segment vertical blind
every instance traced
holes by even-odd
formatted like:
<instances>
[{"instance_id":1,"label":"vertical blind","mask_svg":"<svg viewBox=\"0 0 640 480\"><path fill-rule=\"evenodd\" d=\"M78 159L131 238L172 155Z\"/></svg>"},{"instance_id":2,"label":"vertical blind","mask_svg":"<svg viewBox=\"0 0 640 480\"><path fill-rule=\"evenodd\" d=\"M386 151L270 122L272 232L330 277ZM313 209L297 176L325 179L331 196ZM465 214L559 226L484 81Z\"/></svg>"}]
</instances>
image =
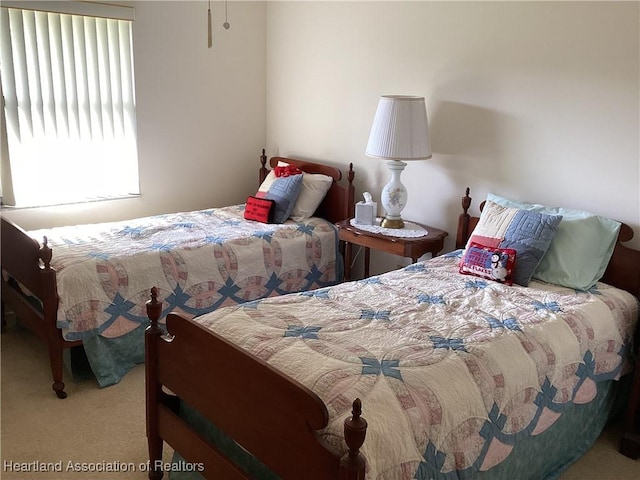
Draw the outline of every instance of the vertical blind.
<instances>
[{"instance_id":1,"label":"vertical blind","mask_svg":"<svg viewBox=\"0 0 640 480\"><path fill-rule=\"evenodd\" d=\"M3 165L4 200L7 204L6 185L9 178L17 206L49 205L139 194L134 78L132 47L132 21L128 20L24 9L0 7L0 70L9 158L8 165Z\"/></svg>"}]
</instances>

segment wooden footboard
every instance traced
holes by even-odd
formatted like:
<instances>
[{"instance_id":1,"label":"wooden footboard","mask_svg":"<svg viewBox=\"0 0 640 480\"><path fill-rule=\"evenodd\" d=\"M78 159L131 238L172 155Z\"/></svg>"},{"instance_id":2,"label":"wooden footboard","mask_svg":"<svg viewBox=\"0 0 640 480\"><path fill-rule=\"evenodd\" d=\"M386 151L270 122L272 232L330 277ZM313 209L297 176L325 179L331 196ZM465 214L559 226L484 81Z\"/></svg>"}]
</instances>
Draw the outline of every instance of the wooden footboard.
<instances>
[{"instance_id":1,"label":"wooden footboard","mask_svg":"<svg viewBox=\"0 0 640 480\"><path fill-rule=\"evenodd\" d=\"M63 349L80 345L80 341L70 342L63 339L61 332L56 325L58 299L57 294L56 273L50 266L52 252L44 237L42 247L22 229L2 216L0 234L2 239L0 260L2 271L2 322L5 327L5 304L9 305L21 322L48 346L53 382L52 388L59 398L66 398L65 385L63 381ZM25 287L31 296L26 296Z\"/></svg>"},{"instance_id":2,"label":"wooden footboard","mask_svg":"<svg viewBox=\"0 0 640 480\"><path fill-rule=\"evenodd\" d=\"M177 397L199 412L282 478L364 480L364 461L359 451L365 437L366 423L360 416L360 401L355 400L353 415L345 423L345 439L350 452L342 458L321 442L316 432L327 425L328 415L325 405L314 393L223 338L195 323L174 314L167 315L167 337L158 325L162 307L154 287L147 309L151 324L146 331L146 389L147 431L151 469L149 479L162 479L162 448L165 440L190 463L204 469L203 476L212 479L247 479L247 475L191 428L176 414L175 405Z\"/></svg>"}]
</instances>

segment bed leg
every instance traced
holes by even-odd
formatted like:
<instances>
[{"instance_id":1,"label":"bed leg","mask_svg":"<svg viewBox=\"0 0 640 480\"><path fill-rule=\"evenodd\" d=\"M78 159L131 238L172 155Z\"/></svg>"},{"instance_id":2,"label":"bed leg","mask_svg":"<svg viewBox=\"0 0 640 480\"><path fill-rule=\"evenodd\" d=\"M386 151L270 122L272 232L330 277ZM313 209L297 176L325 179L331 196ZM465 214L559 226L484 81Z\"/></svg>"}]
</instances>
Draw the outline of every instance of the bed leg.
<instances>
[{"instance_id":1,"label":"bed leg","mask_svg":"<svg viewBox=\"0 0 640 480\"><path fill-rule=\"evenodd\" d=\"M54 381L52 388L56 394L59 399L65 399L67 398L67 394L64 390L65 386L64 382L60 381Z\"/></svg>"},{"instance_id":2,"label":"bed leg","mask_svg":"<svg viewBox=\"0 0 640 480\"><path fill-rule=\"evenodd\" d=\"M163 472L162 467L158 467L162 462L163 441L159 437L154 439L150 437L148 438L149 446L149 452L150 462L148 478L151 480L159 480L163 478Z\"/></svg>"},{"instance_id":3,"label":"bed leg","mask_svg":"<svg viewBox=\"0 0 640 480\"><path fill-rule=\"evenodd\" d=\"M65 399L68 395L64 390L65 384L62 379L63 377L63 355L62 348L56 344L54 345L50 345L49 350L49 356L53 380L52 388L59 399Z\"/></svg>"},{"instance_id":4,"label":"bed leg","mask_svg":"<svg viewBox=\"0 0 640 480\"><path fill-rule=\"evenodd\" d=\"M365 469L366 463L364 457L359 451L364 442L367 428L367 422L361 417L362 409L361 401L358 397L353 403L352 416L346 419L344 423L344 427L345 441L348 447L348 453L342 457L340 463L339 480L365 480Z\"/></svg>"},{"instance_id":5,"label":"bed leg","mask_svg":"<svg viewBox=\"0 0 640 480\"><path fill-rule=\"evenodd\" d=\"M51 268L50 264L53 254L52 250L48 245L48 240L46 235L38 252L38 256L43 263L43 267L41 271L43 285L46 287L41 298L43 306L44 322L48 337L47 342L49 350L49 356L53 382L52 388L59 399L64 399L68 396L64 390L65 386L63 379L63 349L64 341L61 331L56 325L58 302L56 280L56 272Z\"/></svg>"},{"instance_id":6,"label":"bed leg","mask_svg":"<svg viewBox=\"0 0 640 480\"><path fill-rule=\"evenodd\" d=\"M163 333L158 324L159 319L162 313L162 301L158 300L158 289L154 286L151 290L151 299L146 304L147 315L150 323L145 332L145 362L146 420L149 455L150 462L148 478L152 480L158 480L163 478L162 463L163 441L158 432L158 406L162 393L162 388L157 379L157 342Z\"/></svg>"}]
</instances>

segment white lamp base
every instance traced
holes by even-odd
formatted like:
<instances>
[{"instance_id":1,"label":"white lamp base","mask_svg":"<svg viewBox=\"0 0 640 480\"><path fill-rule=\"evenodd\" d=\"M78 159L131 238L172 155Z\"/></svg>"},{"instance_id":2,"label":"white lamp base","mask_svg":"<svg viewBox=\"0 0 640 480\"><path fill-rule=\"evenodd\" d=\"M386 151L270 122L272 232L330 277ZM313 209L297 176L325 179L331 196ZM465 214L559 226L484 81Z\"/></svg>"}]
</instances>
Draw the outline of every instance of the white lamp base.
<instances>
[{"instance_id":1,"label":"white lamp base","mask_svg":"<svg viewBox=\"0 0 640 480\"><path fill-rule=\"evenodd\" d=\"M386 213L385 217L382 221L381 226L385 228L404 228L404 222L401 216L402 211L406 205L408 196L407 191L400 179L402 172L406 166L405 162L393 160L386 162L391 174L391 178L388 184L386 184L381 193L381 203Z\"/></svg>"}]
</instances>

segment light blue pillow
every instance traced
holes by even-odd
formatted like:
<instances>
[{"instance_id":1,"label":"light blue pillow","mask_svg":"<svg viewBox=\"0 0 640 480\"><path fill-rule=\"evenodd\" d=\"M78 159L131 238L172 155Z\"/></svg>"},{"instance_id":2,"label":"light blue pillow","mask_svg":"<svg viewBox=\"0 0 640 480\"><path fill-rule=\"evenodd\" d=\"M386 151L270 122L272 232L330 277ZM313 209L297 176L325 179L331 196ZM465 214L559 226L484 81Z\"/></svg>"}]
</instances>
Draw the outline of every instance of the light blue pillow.
<instances>
[{"instance_id":1,"label":"light blue pillow","mask_svg":"<svg viewBox=\"0 0 640 480\"><path fill-rule=\"evenodd\" d=\"M301 191L303 184L303 174L293 175L275 178L264 198L270 199L275 201L275 205L273 217L273 223L280 224L285 222L289 217L296 201Z\"/></svg>"},{"instance_id":2,"label":"light blue pillow","mask_svg":"<svg viewBox=\"0 0 640 480\"><path fill-rule=\"evenodd\" d=\"M613 252L621 225L619 222L584 211L521 202L508 199L489 193L486 199L503 206L522 209L549 214L562 215L562 220L559 225L555 236L547 252L534 272L534 278L547 282L579 290L587 290L593 287L603 275Z\"/></svg>"}]
</instances>

